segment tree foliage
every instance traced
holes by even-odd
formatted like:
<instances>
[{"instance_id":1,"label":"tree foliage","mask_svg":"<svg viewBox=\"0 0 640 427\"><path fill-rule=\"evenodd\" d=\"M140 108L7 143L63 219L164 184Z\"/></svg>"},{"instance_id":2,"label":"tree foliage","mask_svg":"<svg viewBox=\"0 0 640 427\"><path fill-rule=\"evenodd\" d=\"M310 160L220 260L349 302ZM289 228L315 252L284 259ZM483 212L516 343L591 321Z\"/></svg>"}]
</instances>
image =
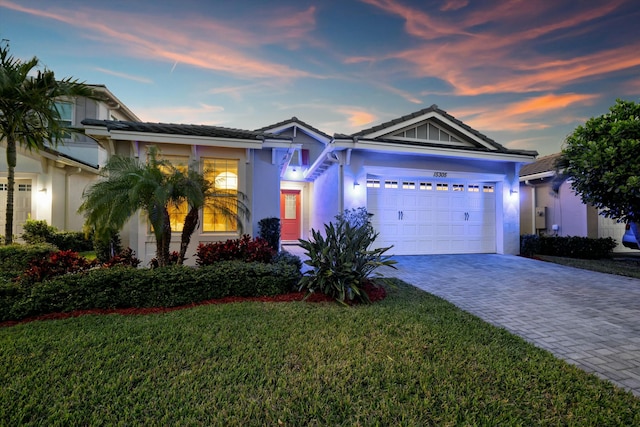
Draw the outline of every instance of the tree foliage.
<instances>
[{"instance_id":1,"label":"tree foliage","mask_svg":"<svg viewBox=\"0 0 640 427\"><path fill-rule=\"evenodd\" d=\"M579 126L566 139L558 166L570 179L572 189L581 197L583 203L592 205L601 210L604 216L626 222L636 222L640 220L640 104L629 101L617 100L616 104L610 107L609 112L601 116L589 119L584 125Z\"/></svg>"},{"instance_id":2,"label":"tree foliage","mask_svg":"<svg viewBox=\"0 0 640 427\"><path fill-rule=\"evenodd\" d=\"M169 207L187 202L189 211L185 218L181 239L181 248L178 263L182 263L193 232L196 230L199 219L199 210L205 206L210 206L218 213L234 220L241 224L243 218L248 217L248 209L234 192L215 190L215 184L210 182L193 168L182 170L173 166L170 162L160 159L157 150L153 147L149 150L146 163L132 157L113 155L101 171L102 179L86 189L83 195L84 201L79 210L85 214L87 224L95 230L97 238L107 238L116 230L120 230L135 213L141 210L147 217L156 241L156 256L159 266L169 265L172 232L170 220Z\"/></svg>"},{"instance_id":3,"label":"tree foliage","mask_svg":"<svg viewBox=\"0 0 640 427\"><path fill-rule=\"evenodd\" d=\"M40 62L35 57L27 61L20 60L10 55L8 45L0 46L0 140L5 140L8 171L8 185L6 209L5 244L11 244L13 239L13 225L15 168L17 164L17 147L20 146L30 151L44 149L47 143L54 146L70 131L75 129L66 128L60 121L60 113L55 103L58 100L78 96L96 98L90 87L71 78L56 79L53 70L35 70Z\"/></svg>"}]
</instances>

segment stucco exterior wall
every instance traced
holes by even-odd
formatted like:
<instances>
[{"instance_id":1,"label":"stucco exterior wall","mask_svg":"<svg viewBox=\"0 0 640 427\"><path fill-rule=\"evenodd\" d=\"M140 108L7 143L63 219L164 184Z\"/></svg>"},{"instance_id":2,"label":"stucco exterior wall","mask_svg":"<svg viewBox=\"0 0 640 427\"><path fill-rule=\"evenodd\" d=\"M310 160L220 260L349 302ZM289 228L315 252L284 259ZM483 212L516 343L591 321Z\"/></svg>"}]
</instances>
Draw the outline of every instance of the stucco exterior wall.
<instances>
[{"instance_id":1,"label":"stucco exterior wall","mask_svg":"<svg viewBox=\"0 0 640 427\"><path fill-rule=\"evenodd\" d=\"M310 215L310 227L316 230L324 230L324 224L334 221L336 215L340 213L339 188L338 189L339 177L339 172L340 168L338 164L333 164L329 169L314 182L312 193L313 200Z\"/></svg>"},{"instance_id":2,"label":"stucco exterior wall","mask_svg":"<svg viewBox=\"0 0 640 427\"><path fill-rule=\"evenodd\" d=\"M247 169L247 173L248 193L252 194L249 204L251 211L251 230L255 236L259 231L258 223L261 219L271 217L280 217L280 208L279 204L280 192L280 178L278 164L272 165L271 150L253 150L252 155L251 163Z\"/></svg>"}]
</instances>

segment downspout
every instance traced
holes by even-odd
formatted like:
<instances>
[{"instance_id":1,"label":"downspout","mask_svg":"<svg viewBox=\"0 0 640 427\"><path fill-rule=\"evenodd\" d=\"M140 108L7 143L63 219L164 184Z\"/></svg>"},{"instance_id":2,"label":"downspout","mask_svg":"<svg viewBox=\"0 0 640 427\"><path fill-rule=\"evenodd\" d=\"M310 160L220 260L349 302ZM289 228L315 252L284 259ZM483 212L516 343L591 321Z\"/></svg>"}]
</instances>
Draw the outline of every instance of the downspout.
<instances>
[{"instance_id":1,"label":"downspout","mask_svg":"<svg viewBox=\"0 0 640 427\"><path fill-rule=\"evenodd\" d=\"M338 163L339 170L338 171L338 204L339 202L338 211L338 215L344 211L344 163L341 153L330 152L327 157L329 161L334 163Z\"/></svg>"},{"instance_id":2,"label":"downspout","mask_svg":"<svg viewBox=\"0 0 640 427\"><path fill-rule=\"evenodd\" d=\"M344 213L344 199L345 195L344 184L344 165L350 165L350 162L352 149L347 149L346 154L342 152L338 153L331 153L336 157L339 162L339 195L338 193L339 201L339 214Z\"/></svg>"},{"instance_id":3,"label":"downspout","mask_svg":"<svg viewBox=\"0 0 640 427\"><path fill-rule=\"evenodd\" d=\"M537 234L537 231L535 227L535 220L536 198L536 189L535 185L531 184L529 180L525 180L524 182L526 186L530 187L531 189L531 198L532 202L531 211L531 224L533 232L533 234Z\"/></svg>"}]
</instances>

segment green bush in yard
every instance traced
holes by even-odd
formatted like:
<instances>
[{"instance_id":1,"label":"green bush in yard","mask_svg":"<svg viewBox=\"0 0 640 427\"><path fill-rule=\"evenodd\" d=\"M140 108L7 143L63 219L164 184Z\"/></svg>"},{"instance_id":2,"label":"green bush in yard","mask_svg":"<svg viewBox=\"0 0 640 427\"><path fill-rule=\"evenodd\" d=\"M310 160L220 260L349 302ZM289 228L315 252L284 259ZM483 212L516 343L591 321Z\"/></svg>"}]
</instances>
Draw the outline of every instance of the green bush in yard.
<instances>
[{"instance_id":1,"label":"green bush in yard","mask_svg":"<svg viewBox=\"0 0 640 427\"><path fill-rule=\"evenodd\" d=\"M525 235L520 235L520 254L527 257L530 257L536 254L540 254L540 239L538 235L532 234Z\"/></svg>"},{"instance_id":2,"label":"green bush in yard","mask_svg":"<svg viewBox=\"0 0 640 427\"><path fill-rule=\"evenodd\" d=\"M610 257L613 250L616 246L616 241L612 238L592 238L573 236L549 236L523 235L521 238L521 254L525 256L532 256L536 254L583 259L600 259Z\"/></svg>"},{"instance_id":3,"label":"green bush in yard","mask_svg":"<svg viewBox=\"0 0 640 427\"><path fill-rule=\"evenodd\" d=\"M258 236L264 239L268 242L269 246L276 251L279 251L279 246L281 234L281 230L280 219L275 217L267 217L269 218L264 218L259 221L258 224L259 231Z\"/></svg>"},{"instance_id":4,"label":"green bush in yard","mask_svg":"<svg viewBox=\"0 0 640 427\"><path fill-rule=\"evenodd\" d=\"M0 246L0 279L11 280L16 278L22 274L28 268L30 263L34 260L46 258L51 252L56 250L55 246L45 243L30 245L20 245L16 244L4 246Z\"/></svg>"},{"instance_id":5,"label":"green bush in yard","mask_svg":"<svg viewBox=\"0 0 640 427\"><path fill-rule=\"evenodd\" d=\"M48 225L46 220L30 220L26 221L23 227L23 233L21 236L24 241L29 244L48 243L54 245L61 250L72 250L78 252L89 251L93 250L93 244L91 236L88 239L84 232L74 231L59 231L56 227Z\"/></svg>"},{"instance_id":6,"label":"green bush in yard","mask_svg":"<svg viewBox=\"0 0 640 427\"><path fill-rule=\"evenodd\" d=\"M331 222L325 226L324 236L318 231L312 229L312 238L308 240L300 240L299 244L305 251L309 259L304 262L313 268L306 272L300 283L300 290L305 289L309 292L319 292L334 298L340 302L348 302L355 301L369 303L369 297L361 287L371 281L374 271L381 266L393 266L396 262L383 254L391 247L373 249L372 245L378 235L372 227L365 209L348 211L336 217L336 224Z\"/></svg>"},{"instance_id":7,"label":"green bush in yard","mask_svg":"<svg viewBox=\"0 0 640 427\"><path fill-rule=\"evenodd\" d=\"M224 261L215 265L198 268L175 266L152 269L138 269L127 267L117 267L61 276L35 284L28 288L20 288L10 283L0 286L0 321L13 320L50 313L87 309L162 307L180 306L205 300L233 296L266 296L287 293L294 289L300 278L299 269L294 265L282 262L271 264Z\"/></svg>"}]
</instances>

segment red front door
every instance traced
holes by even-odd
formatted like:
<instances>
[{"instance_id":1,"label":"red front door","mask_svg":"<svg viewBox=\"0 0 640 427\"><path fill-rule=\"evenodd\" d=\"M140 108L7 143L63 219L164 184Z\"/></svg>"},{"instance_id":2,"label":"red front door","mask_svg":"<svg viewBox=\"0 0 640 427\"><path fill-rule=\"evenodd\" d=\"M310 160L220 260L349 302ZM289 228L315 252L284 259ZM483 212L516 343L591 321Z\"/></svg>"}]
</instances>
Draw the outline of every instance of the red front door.
<instances>
[{"instance_id":1,"label":"red front door","mask_svg":"<svg viewBox=\"0 0 640 427\"><path fill-rule=\"evenodd\" d=\"M280 199L281 238L284 241L294 241L299 239L301 226L300 217L300 190L281 190Z\"/></svg>"}]
</instances>

